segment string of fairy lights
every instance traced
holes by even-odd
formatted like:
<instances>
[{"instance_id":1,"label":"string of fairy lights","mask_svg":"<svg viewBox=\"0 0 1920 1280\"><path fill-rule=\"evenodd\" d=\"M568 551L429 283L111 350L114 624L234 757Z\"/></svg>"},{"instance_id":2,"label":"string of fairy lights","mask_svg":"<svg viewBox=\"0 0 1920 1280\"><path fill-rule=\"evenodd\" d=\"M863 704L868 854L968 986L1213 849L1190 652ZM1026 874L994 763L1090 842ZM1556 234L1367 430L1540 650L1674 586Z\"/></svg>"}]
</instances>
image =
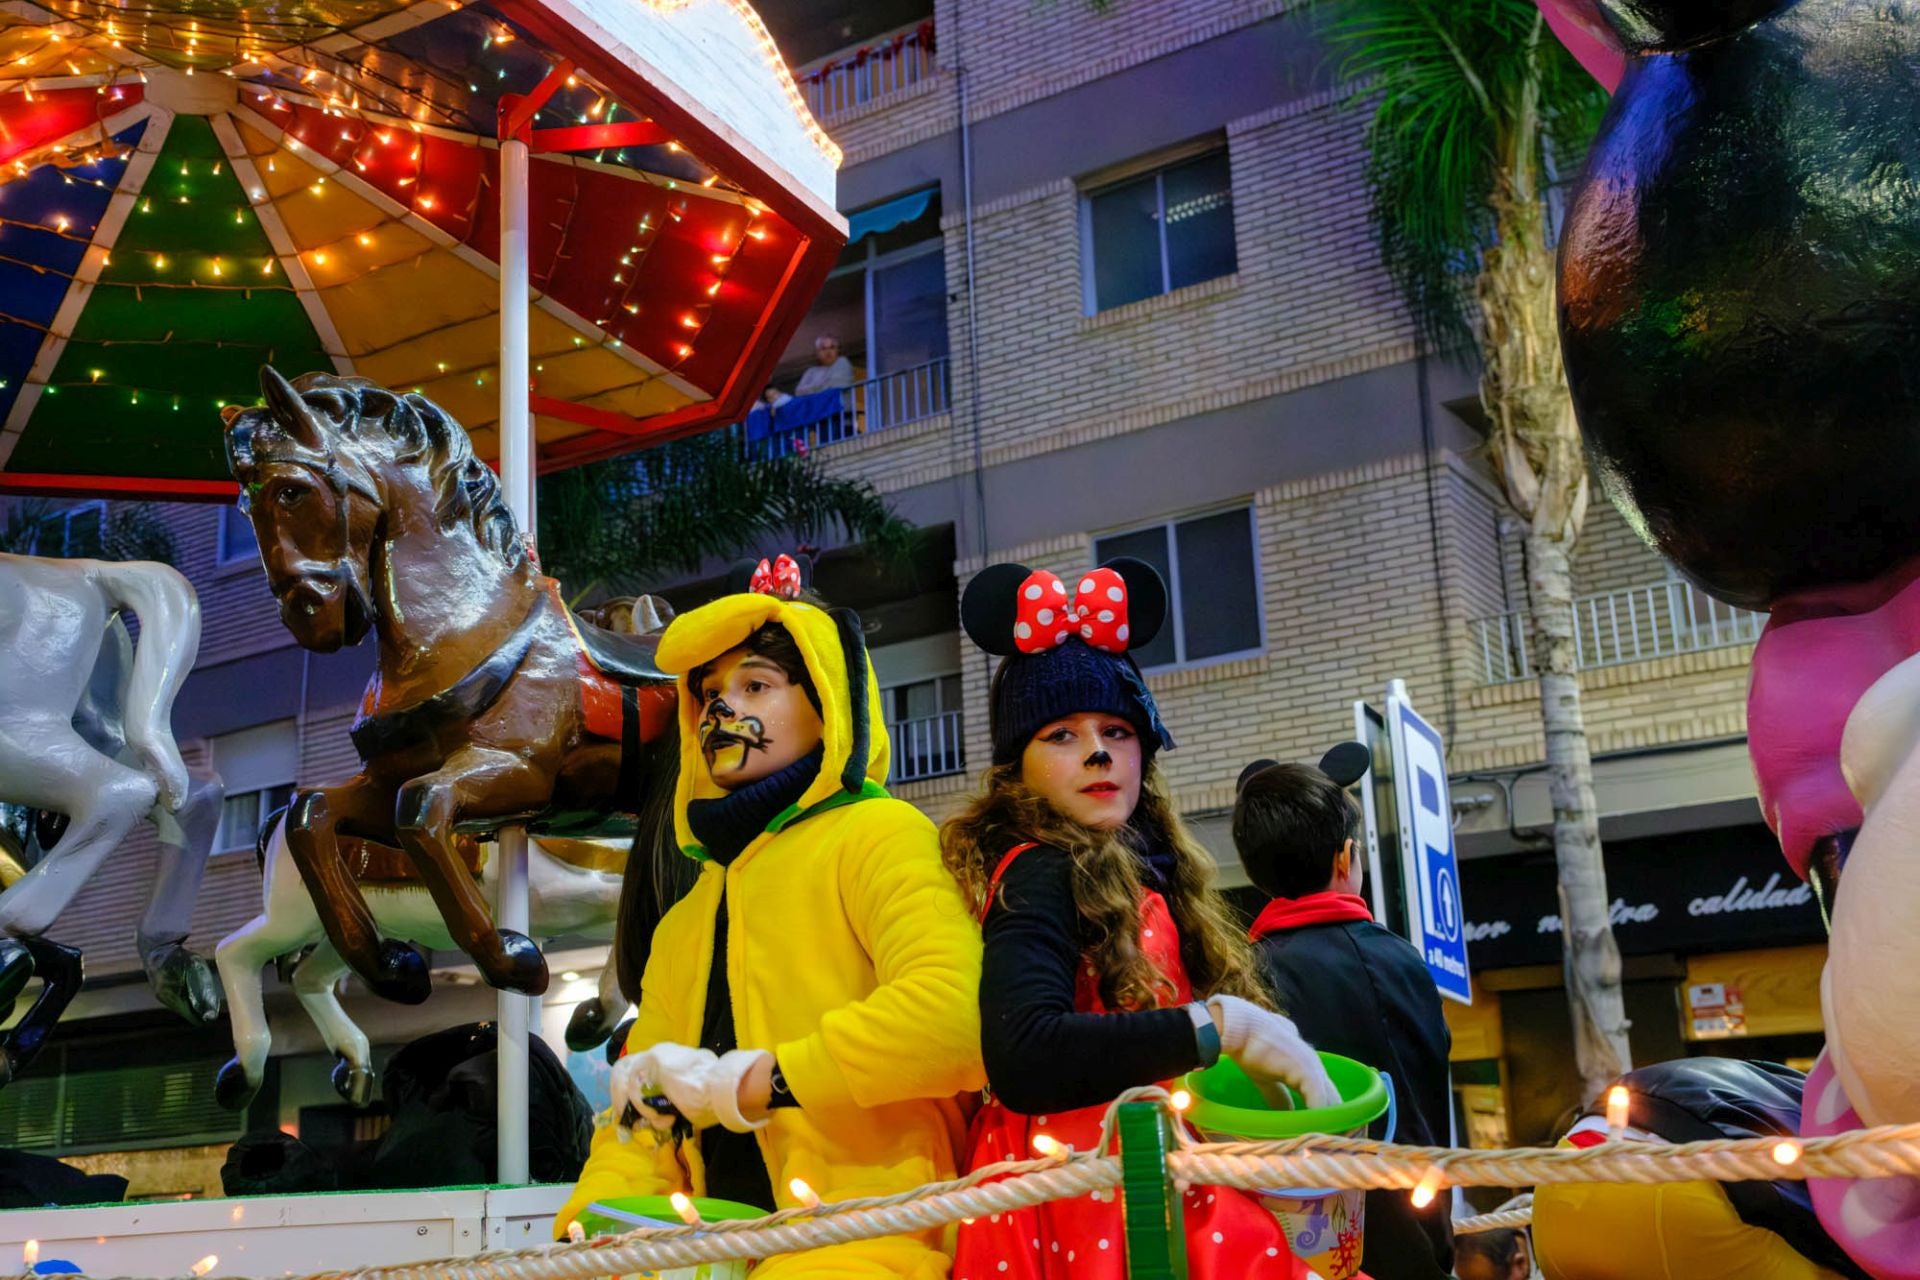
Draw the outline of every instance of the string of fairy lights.
<instances>
[{"instance_id":1,"label":"string of fairy lights","mask_svg":"<svg viewBox=\"0 0 1920 1280\"><path fill-rule=\"evenodd\" d=\"M241 110L230 113L245 133L277 128L279 146L316 170L306 192L324 199L330 184L343 184L374 217L326 241L261 255L143 250L146 270L130 279L123 270L93 285L144 290L300 291L284 268L298 255L316 292L413 267L447 248L448 226L473 226L487 179L472 184L462 205L451 206L428 172L426 137L480 146L471 129L469 105L490 70L496 83L526 68L478 63L464 79L385 47L377 57L351 61L316 47L353 31L317 22L254 17L248 8L222 24L161 7L92 6L76 1L65 6L66 20L34 29L0 28L0 111L9 95L77 86L73 80L49 80L45 72L60 68L98 91L98 135L62 151L50 146L0 167L0 183L48 162L60 166L63 184L117 192L121 182L97 174L100 163L128 158L133 149L106 131L134 85L147 82L146 66L167 65L160 42L186 76L210 72L242 81ZM680 308L668 372L690 360L726 289L726 276L743 249L769 234L756 223L766 211L670 140L663 148L676 164L697 166L693 177L633 169L626 146L557 160L659 185L676 194L638 219L633 240L608 274L599 308L571 308L600 333L571 335L572 349L623 347L616 325L643 312L641 263L667 225L685 220L692 195L734 203L744 214L709 255L705 301ZM646 120L577 70L531 121L536 129ZM105 359L81 379L46 382L43 395L78 385L124 391L131 405L164 404L174 410L194 401L169 389L116 382ZM785 83L790 101L820 144L839 154L815 123L758 16L752 18L765 55ZM352 144L343 166L301 138L316 114L341 123L341 144ZM301 191L296 187L269 194L262 174L230 211L237 226L259 218L259 209ZM192 161L181 164L178 177L217 179L244 160L272 175L278 168L273 150L263 155L232 154L198 174ZM386 190L356 176L398 156L413 167ZM489 16L481 52L498 52L521 39L509 26ZM488 382L494 363L466 366L436 360L436 376ZM30 226L72 240L92 242L65 212ZM577 204L569 209L545 269L550 279L567 251ZM151 215L155 198L149 173L129 216ZM462 11L460 0L418 0L434 19ZM422 340L428 331L355 353L367 359ZM221 200L190 188L162 198L184 205ZM421 242L411 252L395 255L390 240L399 231ZM114 264L113 249L101 247L96 275ZM660 9L674 9L686 0L642 0ZM227 343L168 334L166 341ZM662 376L642 363L643 382Z\"/></svg>"}]
</instances>

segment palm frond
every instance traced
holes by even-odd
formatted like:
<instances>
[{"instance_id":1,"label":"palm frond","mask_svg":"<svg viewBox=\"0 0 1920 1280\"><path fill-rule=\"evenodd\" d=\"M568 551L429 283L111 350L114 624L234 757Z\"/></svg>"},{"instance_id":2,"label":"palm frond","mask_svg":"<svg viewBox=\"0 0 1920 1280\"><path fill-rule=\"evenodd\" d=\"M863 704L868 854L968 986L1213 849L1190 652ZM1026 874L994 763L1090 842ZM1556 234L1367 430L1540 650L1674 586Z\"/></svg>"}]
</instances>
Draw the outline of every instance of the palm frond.
<instances>
[{"instance_id":1,"label":"palm frond","mask_svg":"<svg viewBox=\"0 0 1920 1280\"><path fill-rule=\"evenodd\" d=\"M539 496L539 548L543 566L577 596L598 585L613 589L641 589L668 572L691 572L708 560L728 559L769 540L788 537L810 542L837 531L891 562L907 555L915 532L868 483L830 475L809 455L749 460L732 433L716 432L543 478Z\"/></svg>"},{"instance_id":2,"label":"palm frond","mask_svg":"<svg viewBox=\"0 0 1920 1280\"><path fill-rule=\"evenodd\" d=\"M1370 111L1366 137L1370 214L1384 265L1406 299L1426 339L1440 350L1470 350L1473 337L1472 280L1495 233L1490 199L1521 165L1520 188L1544 197L1549 160L1565 171L1576 161L1598 122L1606 96L1555 40L1541 34L1541 15L1531 0L1316 0L1328 18L1322 32L1339 60L1339 75L1357 86L1353 104Z\"/></svg>"}]
</instances>

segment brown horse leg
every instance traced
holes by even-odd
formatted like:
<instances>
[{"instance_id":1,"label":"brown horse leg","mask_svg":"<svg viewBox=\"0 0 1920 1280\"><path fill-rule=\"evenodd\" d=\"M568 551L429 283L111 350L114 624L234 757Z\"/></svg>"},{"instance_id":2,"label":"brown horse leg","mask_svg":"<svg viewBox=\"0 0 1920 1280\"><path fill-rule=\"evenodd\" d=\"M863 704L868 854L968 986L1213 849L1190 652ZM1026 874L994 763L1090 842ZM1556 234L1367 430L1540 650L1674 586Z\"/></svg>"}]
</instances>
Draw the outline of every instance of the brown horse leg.
<instances>
[{"instance_id":1,"label":"brown horse leg","mask_svg":"<svg viewBox=\"0 0 1920 1280\"><path fill-rule=\"evenodd\" d=\"M420 955L402 942L383 938L359 888L339 852L337 838L342 821L375 833L391 826L393 795L361 774L340 785L297 792L285 816L287 845L328 937L343 959L383 998L406 1004L423 1003L430 992L430 978Z\"/></svg>"},{"instance_id":2,"label":"brown horse leg","mask_svg":"<svg viewBox=\"0 0 1920 1280\"><path fill-rule=\"evenodd\" d=\"M494 927L490 905L454 850L453 824L464 818L528 812L545 805L552 791L552 779L516 754L470 746L452 755L440 770L402 785L396 803L396 830L401 843L413 859L457 945L472 958L491 986L530 995L543 994L549 982L544 955L526 935Z\"/></svg>"}]
</instances>

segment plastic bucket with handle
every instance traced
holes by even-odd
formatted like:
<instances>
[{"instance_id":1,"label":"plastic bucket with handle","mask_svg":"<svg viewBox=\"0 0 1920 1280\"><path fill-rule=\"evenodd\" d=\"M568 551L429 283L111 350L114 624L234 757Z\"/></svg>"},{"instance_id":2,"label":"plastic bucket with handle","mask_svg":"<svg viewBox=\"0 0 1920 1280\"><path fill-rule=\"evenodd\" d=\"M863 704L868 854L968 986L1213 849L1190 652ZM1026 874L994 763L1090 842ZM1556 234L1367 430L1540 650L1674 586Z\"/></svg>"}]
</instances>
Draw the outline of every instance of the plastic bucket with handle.
<instances>
[{"instance_id":1,"label":"plastic bucket with handle","mask_svg":"<svg viewBox=\"0 0 1920 1280\"><path fill-rule=\"evenodd\" d=\"M1294 1109L1273 1108L1263 1091L1232 1060L1223 1057L1214 1066L1187 1074L1182 1083L1193 1099L1186 1118L1203 1137L1215 1140L1276 1140L1314 1134L1365 1137L1368 1126L1383 1115L1388 1116L1387 1140L1392 1140L1395 1123L1392 1085L1381 1072L1346 1057L1322 1052L1320 1058L1342 1101L1338 1106L1310 1109L1293 1089L1287 1091ZM1364 1227L1364 1191L1353 1190L1295 1188L1260 1191L1261 1202L1280 1220L1293 1253L1326 1280L1346 1280L1359 1270Z\"/></svg>"},{"instance_id":2,"label":"plastic bucket with handle","mask_svg":"<svg viewBox=\"0 0 1920 1280\"><path fill-rule=\"evenodd\" d=\"M578 1217L589 1238L621 1234L643 1226L677 1227L684 1224L667 1197L620 1197L591 1203ZM617 1280L745 1280L752 1264L749 1259L698 1264L690 1267L635 1273ZM714 1222L765 1217L765 1211L729 1201L710 1199L693 1199L692 1205L703 1221Z\"/></svg>"}]
</instances>

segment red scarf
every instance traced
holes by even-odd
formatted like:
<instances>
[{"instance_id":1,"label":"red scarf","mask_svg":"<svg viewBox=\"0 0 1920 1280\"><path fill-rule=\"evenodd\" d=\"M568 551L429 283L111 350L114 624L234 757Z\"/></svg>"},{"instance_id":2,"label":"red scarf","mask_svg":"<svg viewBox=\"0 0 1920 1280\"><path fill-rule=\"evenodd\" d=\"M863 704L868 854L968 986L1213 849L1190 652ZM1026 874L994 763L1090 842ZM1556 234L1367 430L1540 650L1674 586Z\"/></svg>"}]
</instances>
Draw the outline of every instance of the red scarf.
<instances>
[{"instance_id":1,"label":"red scarf","mask_svg":"<svg viewBox=\"0 0 1920 1280\"><path fill-rule=\"evenodd\" d=\"M1296 899L1276 898L1265 907L1256 919L1250 931L1250 938L1256 941L1267 935L1317 924L1362 921L1371 922L1373 918L1365 899L1358 895L1324 891Z\"/></svg>"}]
</instances>

